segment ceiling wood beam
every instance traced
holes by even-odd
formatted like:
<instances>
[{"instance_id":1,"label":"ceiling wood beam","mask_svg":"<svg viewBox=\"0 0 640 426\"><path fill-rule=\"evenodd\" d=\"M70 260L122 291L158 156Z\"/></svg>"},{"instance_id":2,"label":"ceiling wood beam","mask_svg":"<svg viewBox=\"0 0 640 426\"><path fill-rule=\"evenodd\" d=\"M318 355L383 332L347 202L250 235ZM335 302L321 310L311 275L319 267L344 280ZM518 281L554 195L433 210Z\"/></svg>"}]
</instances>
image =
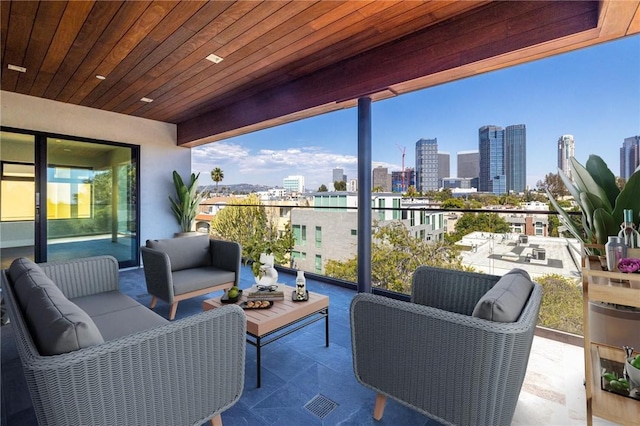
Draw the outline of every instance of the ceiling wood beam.
<instances>
[{"instance_id":1,"label":"ceiling wood beam","mask_svg":"<svg viewBox=\"0 0 640 426\"><path fill-rule=\"evenodd\" d=\"M439 73L542 44L597 28L599 16L599 3L595 1L584 2L533 1L529 2L497 2L488 4L446 21L324 68L286 84L271 88L250 97L238 100L178 124L178 145L196 146L250 131L291 121L323 111L327 111L344 107L338 103L381 92L386 94L391 87Z\"/></svg>"}]
</instances>

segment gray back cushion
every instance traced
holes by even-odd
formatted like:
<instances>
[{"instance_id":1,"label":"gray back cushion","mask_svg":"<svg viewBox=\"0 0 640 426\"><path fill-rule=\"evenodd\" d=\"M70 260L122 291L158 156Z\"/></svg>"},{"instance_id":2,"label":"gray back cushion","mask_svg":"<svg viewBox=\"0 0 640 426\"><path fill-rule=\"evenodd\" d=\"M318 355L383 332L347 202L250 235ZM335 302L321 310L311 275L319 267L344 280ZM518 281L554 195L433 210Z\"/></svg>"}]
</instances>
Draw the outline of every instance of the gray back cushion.
<instances>
[{"instance_id":1,"label":"gray back cushion","mask_svg":"<svg viewBox=\"0 0 640 426\"><path fill-rule=\"evenodd\" d=\"M41 269L34 262L27 258L22 257L14 260L8 270L8 275L13 286L14 291L19 304L23 312L26 310L29 295L31 290L36 286L36 282L41 281L50 281Z\"/></svg>"},{"instance_id":2,"label":"gray back cushion","mask_svg":"<svg viewBox=\"0 0 640 426\"><path fill-rule=\"evenodd\" d=\"M176 271L204 266L209 266L211 263L209 235L198 235L196 236L180 237L171 239L151 240L147 240L146 245L148 247L162 252L167 254L170 260L171 266L171 271Z\"/></svg>"},{"instance_id":3,"label":"gray back cushion","mask_svg":"<svg viewBox=\"0 0 640 426\"><path fill-rule=\"evenodd\" d=\"M41 355L56 355L103 343L103 337L93 321L86 313L64 296L60 290L44 273L36 264L27 259L11 265L9 275L13 282L13 286L32 338Z\"/></svg>"},{"instance_id":4,"label":"gray back cushion","mask_svg":"<svg viewBox=\"0 0 640 426\"><path fill-rule=\"evenodd\" d=\"M519 317L522 310L526 304L531 292L533 288L533 284L528 273L522 269L514 268L502 277L477 303L473 311L472 316L498 322L515 322Z\"/></svg>"}]
</instances>

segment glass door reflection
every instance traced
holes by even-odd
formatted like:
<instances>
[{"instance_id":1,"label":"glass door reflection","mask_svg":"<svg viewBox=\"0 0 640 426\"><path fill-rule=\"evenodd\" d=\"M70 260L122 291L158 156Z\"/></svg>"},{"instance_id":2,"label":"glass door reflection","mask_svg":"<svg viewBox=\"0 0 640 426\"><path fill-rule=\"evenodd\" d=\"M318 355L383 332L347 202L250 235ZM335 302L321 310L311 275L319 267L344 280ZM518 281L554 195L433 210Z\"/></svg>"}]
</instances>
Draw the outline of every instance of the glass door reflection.
<instances>
[{"instance_id":1,"label":"glass door reflection","mask_svg":"<svg viewBox=\"0 0 640 426\"><path fill-rule=\"evenodd\" d=\"M47 261L62 260L97 255L111 255L117 258L121 267L136 266L138 257L137 228L136 152L133 147L47 138L47 195L46 199L47 223Z\"/></svg>"}]
</instances>

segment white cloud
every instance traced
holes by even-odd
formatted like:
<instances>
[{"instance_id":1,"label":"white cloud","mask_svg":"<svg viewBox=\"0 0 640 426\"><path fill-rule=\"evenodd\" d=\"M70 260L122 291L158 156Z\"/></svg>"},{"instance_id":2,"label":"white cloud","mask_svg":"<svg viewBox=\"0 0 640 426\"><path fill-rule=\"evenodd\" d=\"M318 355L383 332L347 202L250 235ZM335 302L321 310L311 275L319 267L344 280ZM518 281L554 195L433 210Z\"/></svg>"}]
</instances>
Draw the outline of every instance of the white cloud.
<instances>
[{"instance_id":1,"label":"white cloud","mask_svg":"<svg viewBox=\"0 0 640 426\"><path fill-rule=\"evenodd\" d=\"M332 169L337 168L342 168L349 179L357 178L357 157L352 155L337 154L319 146L293 147L278 149L258 149L255 153L248 148L232 143L219 142L192 149L192 170L201 173L200 184L211 184L210 171L216 167L220 167L224 173L223 182L229 184L242 183L263 184L271 186L282 186L283 178L290 175L301 175L305 177L307 189L316 190L322 183L331 188L332 180ZM384 162L374 162L373 167L380 165L387 167L391 170L399 170L400 166Z\"/></svg>"}]
</instances>

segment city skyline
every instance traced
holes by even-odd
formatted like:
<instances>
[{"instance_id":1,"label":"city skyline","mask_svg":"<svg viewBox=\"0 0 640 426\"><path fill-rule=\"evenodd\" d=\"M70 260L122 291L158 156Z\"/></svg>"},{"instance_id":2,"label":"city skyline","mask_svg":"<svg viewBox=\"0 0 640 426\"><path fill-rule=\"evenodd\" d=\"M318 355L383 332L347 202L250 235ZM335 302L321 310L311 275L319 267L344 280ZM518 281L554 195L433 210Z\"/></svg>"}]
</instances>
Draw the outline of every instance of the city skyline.
<instances>
[{"instance_id":1,"label":"city skyline","mask_svg":"<svg viewBox=\"0 0 640 426\"><path fill-rule=\"evenodd\" d=\"M457 176L457 152L478 149L478 129L486 125L526 124L527 129L527 145L536 149L528 149L526 182L531 188L548 173L557 173L557 142L565 134L575 135L575 157L583 164L591 153L601 156L615 175L619 173L619 148L625 139L640 134L640 35L631 37L525 64L441 85L378 102L372 103L372 170L380 164L391 172L401 170L402 146L406 149L405 168L415 167L415 142L420 139L438 139L438 150L451 153L451 176ZM209 171L218 166L226 173L223 184L254 183L281 186L283 178L289 175L304 175L308 190L315 190L322 184L330 186L333 168L342 168L350 181L357 177L357 108L350 108L244 135L192 149L192 170L201 173L201 184L210 184Z\"/></svg>"}]
</instances>

